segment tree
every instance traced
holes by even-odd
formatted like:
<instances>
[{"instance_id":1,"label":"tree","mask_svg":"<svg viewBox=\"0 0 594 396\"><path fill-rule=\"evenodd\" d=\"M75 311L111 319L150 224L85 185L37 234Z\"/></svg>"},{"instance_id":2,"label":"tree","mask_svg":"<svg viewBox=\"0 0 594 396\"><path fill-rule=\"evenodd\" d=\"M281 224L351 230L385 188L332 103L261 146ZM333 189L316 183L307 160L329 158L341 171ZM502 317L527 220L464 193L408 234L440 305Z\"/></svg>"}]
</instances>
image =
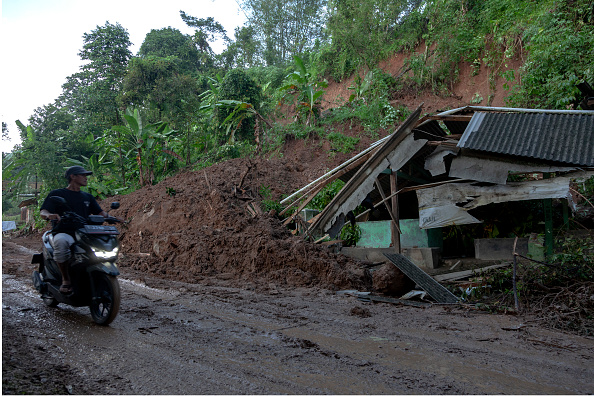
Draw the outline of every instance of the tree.
<instances>
[{"instance_id":1,"label":"tree","mask_svg":"<svg viewBox=\"0 0 594 396\"><path fill-rule=\"evenodd\" d=\"M390 45L395 42L398 36L400 27L421 4L420 0L370 0L366 1L350 0L330 0L328 7L328 21L327 25L328 33L331 38L331 44L320 57L325 67L335 78L340 79L351 73L362 64L371 69L375 68L376 63L395 49ZM425 24L418 20L417 25L421 26Z\"/></svg>"},{"instance_id":2,"label":"tree","mask_svg":"<svg viewBox=\"0 0 594 396\"><path fill-rule=\"evenodd\" d=\"M190 164L191 148L194 138L192 124L201 105L199 95L201 91L198 81L189 75L180 73L179 59L174 56L164 58L151 55L145 58L133 58L130 62L127 75L124 79L124 93L120 96L119 101L123 107L133 107L142 108L148 122L153 122L163 121L169 123L170 127L183 134L183 150L186 156L186 164Z\"/></svg>"},{"instance_id":3,"label":"tree","mask_svg":"<svg viewBox=\"0 0 594 396\"><path fill-rule=\"evenodd\" d=\"M199 67L199 63L200 55L193 41L191 36L183 34L177 29L169 27L157 30L153 29L146 36L140 48L138 53L141 58L155 57L164 58L168 58L174 56L180 60L180 67L179 72L186 74L195 74Z\"/></svg>"},{"instance_id":4,"label":"tree","mask_svg":"<svg viewBox=\"0 0 594 396\"><path fill-rule=\"evenodd\" d=\"M221 55L223 61L223 65L228 68L234 67L247 68L262 65L262 59L261 55L262 51L261 43L256 38L257 33L255 28L252 26L243 26L235 28L235 41L229 44Z\"/></svg>"},{"instance_id":5,"label":"tree","mask_svg":"<svg viewBox=\"0 0 594 396\"><path fill-rule=\"evenodd\" d=\"M187 26L195 28L196 30L192 39L196 48L199 52L199 69L202 73L208 71L214 68L215 62L215 55L209 43L219 39L229 42L226 31L220 23L215 21L213 17L203 18L198 18L188 15L184 11L180 11L180 16Z\"/></svg>"},{"instance_id":6,"label":"tree","mask_svg":"<svg viewBox=\"0 0 594 396\"><path fill-rule=\"evenodd\" d=\"M260 87L248 76L246 72L240 69L233 69L226 74L220 86L217 99L220 101L228 101L230 100L248 104L258 113L262 96ZM234 136L242 139L253 140L256 119L253 117L247 117L240 122L240 125L233 130ZM227 119L234 111L234 106L219 106L217 109L217 118L221 127Z\"/></svg>"},{"instance_id":7,"label":"tree","mask_svg":"<svg viewBox=\"0 0 594 396\"><path fill-rule=\"evenodd\" d=\"M9 141L10 139L9 135L9 131L6 123L4 122L2 122L2 141Z\"/></svg>"},{"instance_id":8,"label":"tree","mask_svg":"<svg viewBox=\"0 0 594 396\"><path fill-rule=\"evenodd\" d=\"M282 2L274 0L243 0L241 4L248 17L248 26L254 30L256 40L263 43L262 56L268 66L286 64L295 55L299 55L313 47L316 41L323 37L323 30L326 15L325 10L327 0L290 0Z\"/></svg>"},{"instance_id":9,"label":"tree","mask_svg":"<svg viewBox=\"0 0 594 396\"><path fill-rule=\"evenodd\" d=\"M45 139L56 142L58 153L68 153L69 157L79 158L83 155L89 155L92 149L86 140L88 133L75 129L74 126L75 121L73 115L68 113L67 109L58 107L58 103L54 103L37 108L34 113L28 120L30 125L37 135L41 136Z\"/></svg>"},{"instance_id":10,"label":"tree","mask_svg":"<svg viewBox=\"0 0 594 396\"><path fill-rule=\"evenodd\" d=\"M118 125L122 123L117 104L116 99L122 88L122 82L131 53L128 48L131 44L127 30L119 24L113 25L106 21L106 25L83 35L83 49L78 53L82 60L86 62L80 69L81 71L67 78L67 82L63 86L63 93L60 99L74 116L78 129L92 132L96 137L113 125Z\"/></svg>"},{"instance_id":11,"label":"tree","mask_svg":"<svg viewBox=\"0 0 594 396\"><path fill-rule=\"evenodd\" d=\"M306 117L305 124L309 126L312 123L319 112L319 98L326 92L322 89L327 87L327 81L316 81L310 71L308 71L302 59L295 55L294 59L297 70L288 75L289 84L279 89L285 92L293 97L297 103L297 109L299 113L305 113Z\"/></svg>"},{"instance_id":12,"label":"tree","mask_svg":"<svg viewBox=\"0 0 594 396\"><path fill-rule=\"evenodd\" d=\"M30 183L35 182L43 185L46 190L63 187L63 169L62 165L64 161L63 151L59 149L58 143L50 137L44 136L39 133L30 126L25 126L21 121L17 120L16 123L20 133L21 139L21 144L16 147L11 153L7 154L3 163L3 180L9 180L9 185L19 193L30 193ZM34 193L40 193L37 189Z\"/></svg>"}]
</instances>

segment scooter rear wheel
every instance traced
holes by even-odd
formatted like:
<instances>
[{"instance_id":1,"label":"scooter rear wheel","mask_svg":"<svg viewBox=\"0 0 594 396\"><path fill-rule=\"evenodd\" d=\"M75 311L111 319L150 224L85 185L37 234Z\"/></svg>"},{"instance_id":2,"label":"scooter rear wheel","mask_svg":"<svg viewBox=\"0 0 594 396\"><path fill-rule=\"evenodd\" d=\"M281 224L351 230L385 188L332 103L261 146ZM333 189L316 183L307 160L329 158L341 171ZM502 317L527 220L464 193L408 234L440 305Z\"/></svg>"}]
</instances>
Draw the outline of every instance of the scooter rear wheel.
<instances>
[{"instance_id":1,"label":"scooter rear wheel","mask_svg":"<svg viewBox=\"0 0 594 396\"><path fill-rule=\"evenodd\" d=\"M94 284L94 288L96 295L91 302L90 307L91 316L96 323L100 325L109 325L115 318L119 311L121 295L117 277L101 273L95 275L93 280Z\"/></svg>"}]
</instances>

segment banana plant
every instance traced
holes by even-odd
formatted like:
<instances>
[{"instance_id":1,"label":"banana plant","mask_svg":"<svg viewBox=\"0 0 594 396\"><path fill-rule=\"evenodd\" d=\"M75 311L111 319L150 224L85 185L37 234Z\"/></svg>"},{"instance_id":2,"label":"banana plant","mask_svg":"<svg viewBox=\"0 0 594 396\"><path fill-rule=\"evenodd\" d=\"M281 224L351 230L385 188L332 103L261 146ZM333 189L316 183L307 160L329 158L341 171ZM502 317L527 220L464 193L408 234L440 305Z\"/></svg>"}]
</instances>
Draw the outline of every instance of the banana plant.
<instances>
[{"instance_id":1,"label":"banana plant","mask_svg":"<svg viewBox=\"0 0 594 396\"><path fill-rule=\"evenodd\" d=\"M307 70L303 61L298 56L294 56L296 67L297 70L289 74L286 78L292 81L288 84L280 88L280 90L296 96L298 104L298 109L307 113L306 125L310 125L315 118L315 113L318 99L326 92L322 89L327 87L328 85L326 81L314 81L311 73Z\"/></svg>"},{"instance_id":2,"label":"banana plant","mask_svg":"<svg viewBox=\"0 0 594 396\"><path fill-rule=\"evenodd\" d=\"M218 72L215 77L217 78L207 77L210 89L202 93L199 98L203 104L200 108L201 112L209 109L214 110L216 104L223 78Z\"/></svg>"},{"instance_id":3,"label":"banana plant","mask_svg":"<svg viewBox=\"0 0 594 396\"><path fill-rule=\"evenodd\" d=\"M113 163L109 161L104 161L105 157L95 153L90 157L82 156L83 162L72 158L68 158L67 161L68 166L72 166L76 165L83 166L84 168L93 172L93 176L89 178L86 188L93 196L99 199L104 199L108 196L114 195L126 190L127 187L118 186L115 181L105 177L106 170Z\"/></svg>"},{"instance_id":4,"label":"banana plant","mask_svg":"<svg viewBox=\"0 0 594 396\"><path fill-rule=\"evenodd\" d=\"M174 157L180 159L179 155L167 148L168 144L175 138L176 131L171 129L167 123L163 122L159 122L146 125L138 109L132 109L128 108L123 116L127 125L123 126L113 126L112 130L117 133L118 138L115 142L111 139L104 138L98 144L107 149L108 152L117 149L122 163L127 164L129 169L130 158L134 158L139 178L139 185L145 185L150 184L154 181L157 164L157 159Z\"/></svg>"},{"instance_id":5,"label":"banana plant","mask_svg":"<svg viewBox=\"0 0 594 396\"><path fill-rule=\"evenodd\" d=\"M355 93L351 94L349 98L349 102L361 100L365 103L365 95L371 87L373 80L373 71L369 71L362 81L359 75L356 76L355 81L356 86L351 86L346 89L355 90Z\"/></svg>"},{"instance_id":6,"label":"banana plant","mask_svg":"<svg viewBox=\"0 0 594 396\"><path fill-rule=\"evenodd\" d=\"M37 194L41 185L49 189L58 188L63 179L60 176L60 157L59 148L56 142L38 135L31 126L26 126L17 119L16 124L20 131L22 141L21 145L3 158L3 166L2 179L8 181L8 186L18 193L30 193L32 189Z\"/></svg>"},{"instance_id":7,"label":"banana plant","mask_svg":"<svg viewBox=\"0 0 594 396\"><path fill-rule=\"evenodd\" d=\"M226 133L229 137L228 144L234 144L235 140L235 133L239 128L243 120L249 117L255 117L258 121L262 121L272 129L272 126L263 116L256 111L253 105L242 101L232 100L219 100L216 106L231 108L234 110L226 118L221 125L222 126L226 127ZM255 133L257 145L260 147L261 142L259 137L261 132L257 129ZM260 124L256 121L256 125Z\"/></svg>"}]
</instances>

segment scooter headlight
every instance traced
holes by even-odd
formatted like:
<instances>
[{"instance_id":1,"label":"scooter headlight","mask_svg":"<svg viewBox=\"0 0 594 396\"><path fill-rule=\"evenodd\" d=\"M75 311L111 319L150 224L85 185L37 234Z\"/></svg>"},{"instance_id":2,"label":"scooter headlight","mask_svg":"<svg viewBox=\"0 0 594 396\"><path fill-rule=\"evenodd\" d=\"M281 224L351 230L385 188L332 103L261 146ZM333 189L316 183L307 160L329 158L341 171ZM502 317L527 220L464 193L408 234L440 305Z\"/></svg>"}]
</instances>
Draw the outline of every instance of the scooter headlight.
<instances>
[{"instance_id":1,"label":"scooter headlight","mask_svg":"<svg viewBox=\"0 0 594 396\"><path fill-rule=\"evenodd\" d=\"M114 249L110 251L106 251L101 249L93 248L92 249L95 255L98 259L107 260L115 259L118 253L119 249L120 248L116 247Z\"/></svg>"}]
</instances>

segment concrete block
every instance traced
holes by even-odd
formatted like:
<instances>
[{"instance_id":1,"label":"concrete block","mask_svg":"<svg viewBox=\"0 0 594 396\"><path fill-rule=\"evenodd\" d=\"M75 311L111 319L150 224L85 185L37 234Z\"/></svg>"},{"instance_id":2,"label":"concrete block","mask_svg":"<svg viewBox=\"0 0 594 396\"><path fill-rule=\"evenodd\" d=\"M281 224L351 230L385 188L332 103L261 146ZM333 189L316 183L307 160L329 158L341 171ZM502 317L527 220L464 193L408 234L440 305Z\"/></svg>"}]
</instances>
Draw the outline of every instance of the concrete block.
<instances>
[{"instance_id":1,"label":"concrete block","mask_svg":"<svg viewBox=\"0 0 594 396\"><path fill-rule=\"evenodd\" d=\"M483 260L513 260L513 247L515 238L491 238L487 239L474 239L475 254L475 258ZM525 256L528 254L528 238L518 238L516 248L516 252Z\"/></svg>"},{"instance_id":2,"label":"concrete block","mask_svg":"<svg viewBox=\"0 0 594 396\"><path fill-rule=\"evenodd\" d=\"M434 269L439 267L440 252L440 248L402 248L402 254L407 257L408 257L410 261L414 263L417 267L425 269Z\"/></svg>"},{"instance_id":3,"label":"concrete block","mask_svg":"<svg viewBox=\"0 0 594 396\"><path fill-rule=\"evenodd\" d=\"M394 248L367 248L347 247L343 247L340 252L345 255L359 260L375 262L387 262L387 260L383 253L397 253Z\"/></svg>"}]
</instances>

